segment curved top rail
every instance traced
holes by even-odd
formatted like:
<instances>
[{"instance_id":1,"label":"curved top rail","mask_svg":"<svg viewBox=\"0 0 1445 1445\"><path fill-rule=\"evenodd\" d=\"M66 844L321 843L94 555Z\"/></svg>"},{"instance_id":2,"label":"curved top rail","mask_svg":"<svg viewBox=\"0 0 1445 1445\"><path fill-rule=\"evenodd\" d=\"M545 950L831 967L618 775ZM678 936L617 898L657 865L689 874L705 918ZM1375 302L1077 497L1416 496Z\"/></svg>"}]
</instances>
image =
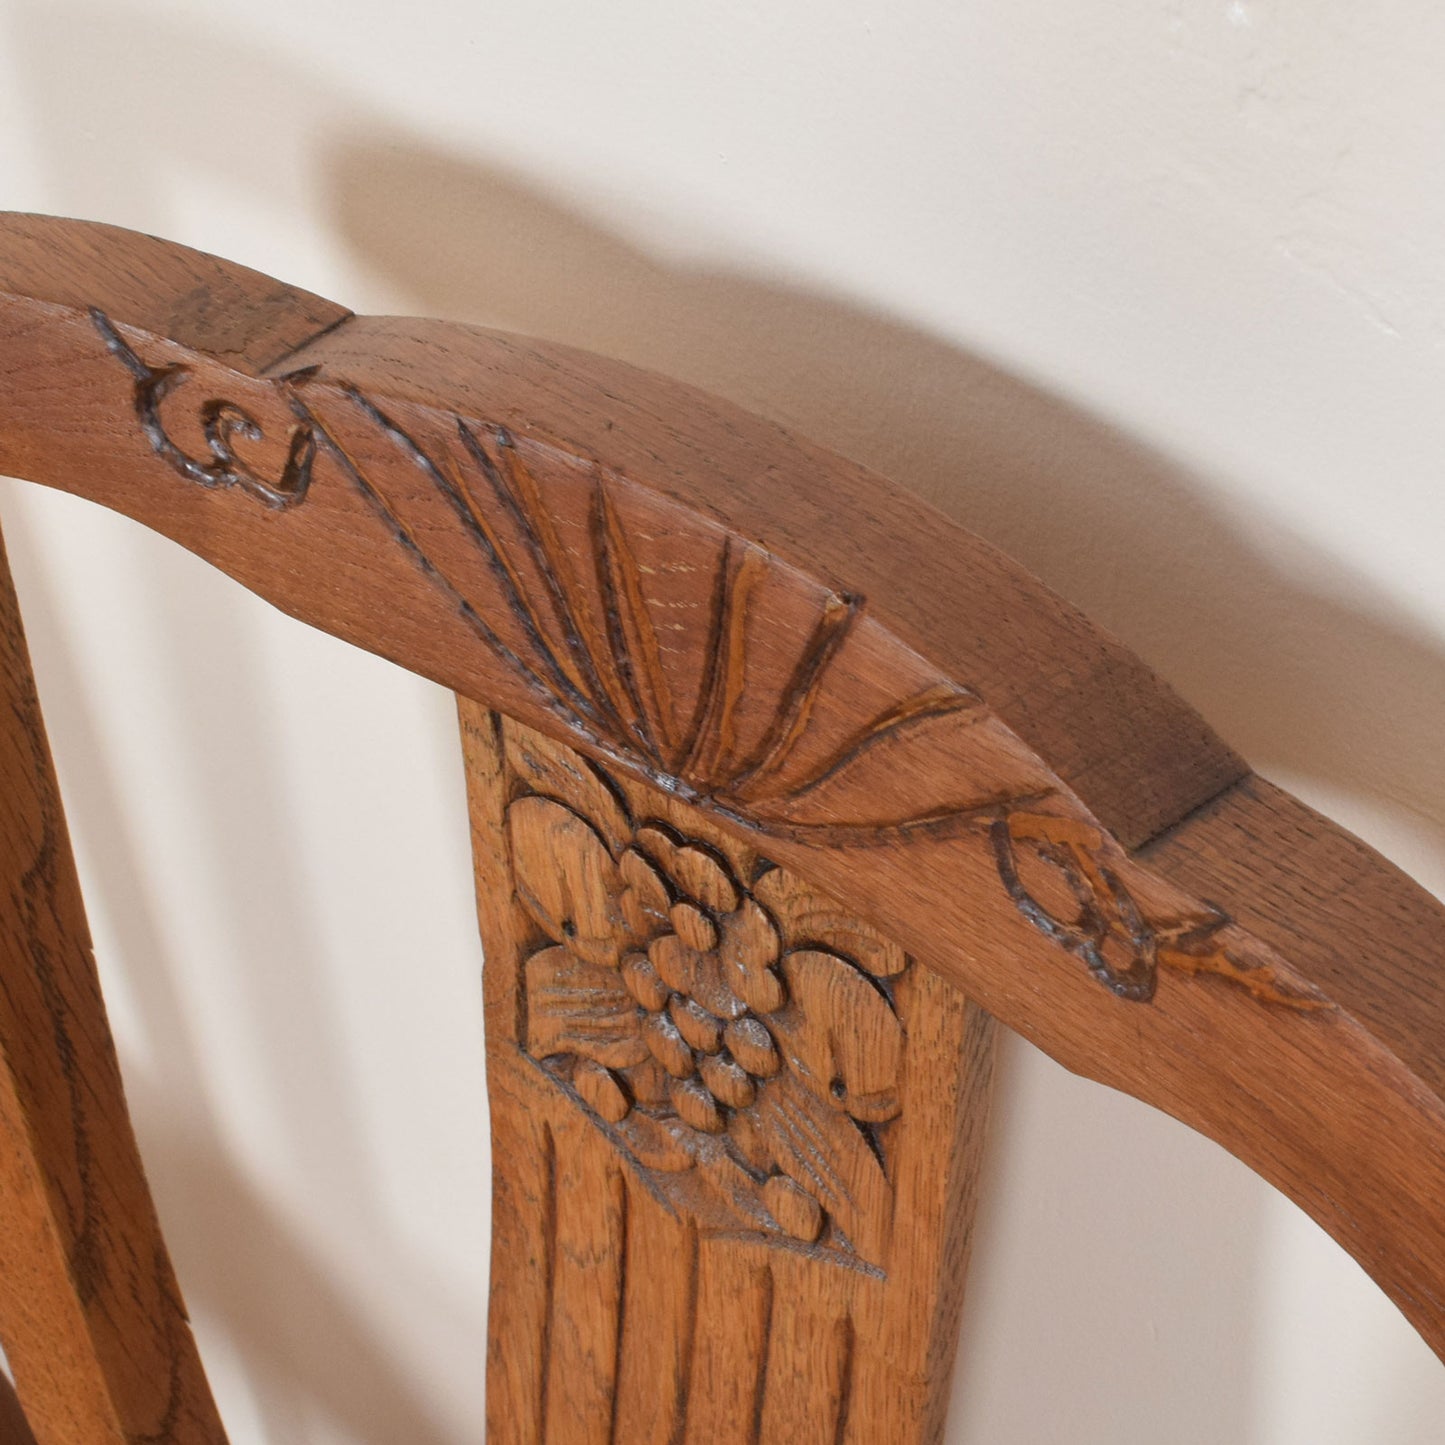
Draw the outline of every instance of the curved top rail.
<instances>
[{"instance_id":1,"label":"curved top rail","mask_svg":"<svg viewBox=\"0 0 1445 1445\"><path fill-rule=\"evenodd\" d=\"M172 537L294 616L389 658L686 798L857 907L912 952L1067 1066L1153 1103L1218 1140L1305 1207L1364 1264L1437 1351L1445 1351L1445 908L1359 841L1258 778L1140 661L1006 558L886 480L692 388L568 348L448 323L361 317L246 270L152 238L76 221L0 216L0 470L92 498Z\"/></svg>"}]
</instances>

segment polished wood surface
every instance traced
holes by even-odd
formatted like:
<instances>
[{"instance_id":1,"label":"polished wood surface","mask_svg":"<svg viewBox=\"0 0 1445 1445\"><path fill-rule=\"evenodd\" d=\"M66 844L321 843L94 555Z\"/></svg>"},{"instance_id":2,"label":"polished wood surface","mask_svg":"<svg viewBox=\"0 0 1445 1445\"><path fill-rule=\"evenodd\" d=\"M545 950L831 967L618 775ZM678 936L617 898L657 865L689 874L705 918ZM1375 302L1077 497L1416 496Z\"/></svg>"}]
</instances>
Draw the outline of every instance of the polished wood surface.
<instances>
[{"instance_id":1,"label":"polished wood surface","mask_svg":"<svg viewBox=\"0 0 1445 1445\"><path fill-rule=\"evenodd\" d=\"M198 1445L224 1440L149 1195L131 1127L91 949L89 932L9 570L0 546L0 971L0 1338L40 1445L161 1440Z\"/></svg>"},{"instance_id":2,"label":"polished wood surface","mask_svg":"<svg viewBox=\"0 0 1445 1445\"><path fill-rule=\"evenodd\" d=\"M498 1178L498 1219L519 1247L499 1261L492 1372L500 1438L588 1439L579 1400L625 1412L636 1371L721 1402L754 1381L753 1432L796 1399L839 1395L838 1336L784 1399L757 1385L759 1359L802 1360L804 1325L868 1315L922 1402L895 1417L827 1416L844 1439L929 1438L942 1388L933 1361L950 1337L986 1064L984 1009L1072 1069L1153 1103L1218 1140L1305 1207L1365 1266L1438 1352L1445 1353L1445 1003L1439 991L1445 908L1356 839L1262 781L1145 665L1014 564L880 477L685 386L567 348L448 323L366 318L184 248L80 222L0 219L0 470L98 500L179 541L291 614L452 687L462 699L481 896L497 1139L513 1142ZM860 1120L845 1069L828 1124L865 1132L876 1171L854 1156L832 1197L734 1139L771 1090L747 1063L748 1038L710 1048L732 1005L745 1006L789 1076L815 1076L818 1054L771 1020L799 1000L826 1018L836 1057L927 1065L946 1085L920 1145L901 1115ZM596 1058L522 1006L534 975L560 998L577 958L639 990L605 1016L648 1031ZM744 892L778 934L779 958L697 1017L683 957L711 957ZM830 934L788 941L774 903L751 892L757 868L830 903L837 923L908 961L895 987ZM710 1138L750 1182L731 1201L769 1239L716 1245L729 1212L694 1193ZM685 1130L688 1184L655 1189L629 1138L647 1119ZM677 1235L674 1273L633 1271L636 1219ZM662 963L622 901L641 888L669 901ZM928 1300L919 1334L889 1335L889 1305L859 1306L881 1271L880 1299ZM905 1175L912 1181L919 1259L894 1259ZM515 1313L535 1345L498 1362L496 1319ZM697 1345L709 1291L731 1292L728 1330ZM627 1334L629 1288L670 1324L655 1335ZM684 874L708 855L729 887ZM901 1054L881 1013L909 1021ZM838 1263L839 1238L861 1263Z\"/></svg>"}]
</instances>

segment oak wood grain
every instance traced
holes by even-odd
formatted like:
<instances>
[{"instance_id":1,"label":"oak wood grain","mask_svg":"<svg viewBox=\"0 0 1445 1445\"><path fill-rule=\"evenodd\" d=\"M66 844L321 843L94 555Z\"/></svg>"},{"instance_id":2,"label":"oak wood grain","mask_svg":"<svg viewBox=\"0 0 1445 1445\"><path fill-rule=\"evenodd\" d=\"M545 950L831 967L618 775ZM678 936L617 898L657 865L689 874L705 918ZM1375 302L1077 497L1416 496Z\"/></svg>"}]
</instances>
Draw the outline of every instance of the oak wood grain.
<instances>
[{"instance_id":1,"label":"oak wood grain","mask_svg":"<svg viewBox=\"0 0 1445 1445\"><path fill-rule=\"evenodd\" d=\"M1161 838L1141 855L1199 894L1212 899L1275 948L1288 949L1300 972L1378 1035L1436 1095L1445 1096L1445 939L1437 938L1440 904L1431 894L1354 837L1279 788L1254 775L1223 794Z\"/></svg>"},{"instance_id":2,"label":"oak wood grain","mask_svg":"<svg viewBox=\"0 0 1445 1445\"><path fill-rule=\"evenodd\" d=\"M97 307L136 326L210 354L241 371L256 375L306 342L350 317L340 306L236 264L136 232L97 223L80 223L43 215L0 213L0 291L80 311Z\"/></svg>"},{"instance_id":3,"label":"oak wood grain","mask_svg":"<svg viewBox=\"0 0 1445 1445\"><path fill-rule=\"evenodd\" d=\"M31 1426L40 1445L159 1442L169 1445L214 1445L224 1439L167 1255L132 1134L91 950L89 933L9 570L0 546L0 899L0 1253L0 1334Z\"/></svg>"}]
</instances>

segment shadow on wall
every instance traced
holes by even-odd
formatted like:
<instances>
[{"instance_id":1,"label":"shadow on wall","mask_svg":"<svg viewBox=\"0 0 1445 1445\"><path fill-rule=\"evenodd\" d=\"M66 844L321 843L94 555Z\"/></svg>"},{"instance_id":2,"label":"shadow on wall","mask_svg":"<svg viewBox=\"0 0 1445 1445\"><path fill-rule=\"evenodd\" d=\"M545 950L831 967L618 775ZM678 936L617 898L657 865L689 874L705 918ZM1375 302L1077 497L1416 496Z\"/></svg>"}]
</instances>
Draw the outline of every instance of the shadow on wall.
<instances>
[{"instance_id":1,"label":"shadow on wall","mask_svg":"<svg viewBox=\"0 0 1445 1445\"><path fill-rule=\"evenodd\" d=\"M770 417L903 483L1014 557L1140 653L1261 770L1283 769L1412 813L1445 849L1445 772L1439 768L1439 719L1445 715L1445 644L1391 616L1386 601L1351 605L1371 589L1338 562L1264 520L1232 519L1210 498L1208 484L1103 421L962 349L859 305L737 274L671 267L558 203L513 174L416 145L352 136L325 149L320 173L336 228L361 259L428 314L460 317L574 344L687 380Z\"/></svg>"},{"instance_id":2,"label":"shadow on wall","mask_svg":"<svg viewBox=\"0 0 1445 1445\"><path fill-rule=\"evenodd\" d=\"M223 1148L227 1131L199 1042L192 1036L179 979L193 960L175 958L151 902L156 890L135 866L137 848L84 687L51 623L54 613L21 531L12 550L32 651L40 660L49 732L76 802L66 810L81 822L110 929L124 943L129 987L146 1034L143 1066L126 1068L127 1099L144 1143L145 1164L165 1217L165 1232L193 1317L209 1317L246 1364L268 1442L317 1439L316 1420L357 1445L447 1445L451 1438L398 1366L390 1342L376 1337L342 1281L334 1279ZM377 1268L389 1283L399 1279L445 1332L466 1329L446 1286L405 1255L370 1202L375 1166L348 1091L332 1009L320 986L315 962L325 954L304 885L299 840L289 836L284 778L270 735L266 682L244 630L235 628L224 594L184 587L190 558L176 557L180 570L155 576L154 631L163 652L187 662L186 683L175 690L173 739L166 764L224 825L197 843L199 871L226 884L206 891L213 906L229 907L222 926L234 956L248 961L235 1006L236 1020L264 1049L264 1065L249 1081L271 1118L284 1121L291 1158L305 1158L308 1177L342 1185L351 1205L347 1227L371 1236Z\"/></svg>"},{"instance_id":3,"label":"shadow on wall","mask_svg":"<svg viewBox=\"0 0 1445 1445\"><path fill-rule=\"evenodd\" d=\"M1256 762L1415 811L1445 840L1445 777L1438 767L1438 719L1445 714L1445 649L1390 619L1386 605L1348 605L1368 589L1298 541L1224 516L1203 482L1097 419L955 346L856 304L743 275L670 265L504 169L439 151L309 69L230 36L120 9L46 4L11 9L11 36L52 190L72 212L166 232L174 173L246 191L262 214L321 216L361 264L418 310L552 337L670 373L766 414L909 485L1010 553L1127 640ZM237 1236L237 1260L185 1280L202 1313L225 1318L263 1391L347 1423L372 1445L438 1438L425 1409L385 1365L385 1346L345 1328L344 1291L283 1237L240 1179L225 1194L184 1184L227 1169L195 1130L167 1130L157 1102L155 1137L200 1258L205 1238ZM1201 1440L1248 1438L1254 1302L1246 1270L1216 1270L1210 1260L1252 1250L1255 1230L1242 1195L1225 1200L1187 1175L1171 1180L1153 1145L1122 1146L1107 1121L1069 1102L1049 1126L1079 1161L1109 1157L1111 1198L1144 1197L1115 1256L1091 1225L1090 1191L1066 1180L1070 1204L1046 1219L1050 1271L1080 1260L1140 1261L1139 1270L1176 1257L1183 1238L1198 1266L1173 1280L1180 1316L1213 1322L1219 1347L1174 1358L1157 1387L1219 1402ZM190 1077L185 1020L165 1002L165 980L186 964L147 948L144 926L130 938L140 994L167 1074L150 1093L159 1102L184 1096ZM1094 1311L1044 1298L1037 1315L1067 1331L1092 1378L1131 1388L1138 1359L1101 1373L1093 1341L1130 1339L1126 1303L1113 1318L1104 1291L1127 1295L1128 1270L1101 1271ZM1056 1438L1145 1441L1172 1412L1160 1396L1114 1399L1109 1426ZM264 736L257 694L227 689L238 735ZM334 1102L324 1047L288 1088ZM278 903L272 928L306 936L306 900ZM100 813L96 847L124 852L124 823ZM303 1322L310 1347L275 1329L285 1316ZM1015 1386L1035 1393L1036 1366L1021 1360ZM326 1001L309 998L301 1022L322 1022ZM331 1120L340 1152L353 1125L344 1115ZM255 1012L276 1004L259 983ZM364 1411L356 1407L356 1380L367 1380Z\"/></svg>"}]
</instances>

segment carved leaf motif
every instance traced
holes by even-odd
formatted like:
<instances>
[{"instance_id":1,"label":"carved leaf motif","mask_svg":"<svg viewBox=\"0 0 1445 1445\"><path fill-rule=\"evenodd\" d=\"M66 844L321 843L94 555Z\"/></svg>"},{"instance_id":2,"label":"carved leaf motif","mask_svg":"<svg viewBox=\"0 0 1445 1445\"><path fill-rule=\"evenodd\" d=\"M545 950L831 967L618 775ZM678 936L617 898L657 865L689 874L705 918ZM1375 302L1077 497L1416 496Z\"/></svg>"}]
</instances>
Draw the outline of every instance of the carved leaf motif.
<instances>
[{"instance_id":1,"label":"carved leaf motif","mask_svg":"<svg viewBox=\"0 0 1445 1445\"><path fill-rule=\"evenodd\" d=\"M619 901L620 887L616 865L597 831L573 811L549 799L533 795L515 801L508 810L518 897L525 908L553 941L566 946L585 962L618 966L625 925Z\"/></svg>"},{"instance_id":2,"label":"carved leaf motif","mask_svg":"<svg viewBox=\"0 0 1445 1445\"><path fill-rule=\"evenodd\" d=\"M822 1227L822 1211L816 1200L785 1176L780 1174L768 1179L763 1189L763 1203L784 1230L803 1242L810 1243L816 1239Z\"/></svg>"},{"instance_id":3,"label":"carved leaf motif","mask_svg":"<svg viewBox=\"0 0 1445 1445\"><path fill-rule=\"evenodd\" d=\"M839 700L852 669L838 661L857 646L865 599L822 587L768 553L589 462L589 488L533 473L543 448L500 427L416 411L403 422L353 387L340 386L346 405L324 388L290 397L297 419L404 547L419 569L548 711L565 718L580 739L642 767L670 793L719 806L780 832L837 831L837 798L851 810L890 796L868 780L907 772L897 753L919 749L932 758L943 741L991 716L972 689L919 667L913 691L862 705ZM653 567L642 556L646 540L657 535L685 541L693 567L714 572L713 607L689 645L659 632ZM749 667L750 614L771 596L812 615L793 657ZM863 845L880 829L921 824L931 829L976 829L998 812L1000 799L967 797L940 808L933 797L926 818L879 815L841 826ZM355 460L372 450L379 432L428 485L383 490ZM973 749L1018 751L1008 732L994 726L988 740Z\"/></svg>"},{"instance_id":4,"label":"carved leaf motif","mask_svg":"<svg viewBox=\"0 0 1445 1445\"><path fill-rule=\"evenodd\" d=\"M781 869L773 869L753 884L753 894L776 920L793 947L825 943L830 950L851 959L876 978L890 978L902 973L908 964L904 950L858 918L844 912Z\"/></svg>"},{"instance_id":5,"label":"carved leaf motif","mask_svg":"<svg viewBox=\"0 0 1445 1445\"><path fill-rule=\"evenodd\" d=\"M869 1259L884 1259L891 1226L892 1189L867 1139L846 1114L834 1109L792 1075L783 1074L761 1087L754 1108L758 1137L778 1168L821 1204L858 1253Z\"/></svg>"},{"instance_id":6,"label":"carved leaf motif","mask_svg":"<svg viewBox=\"0 0 1445 1445\"><path fill-rule=\"evenodd\" d=\"M509 760L528 791L563 803L591 824L614 855L620 852L630 835L630 825L622 805L595 768L573 750L535 733L529 733L512 750Z\"/></svg>"},{"instance_id":7,"label":"carved leaf motif","mask_svg":"<svg viewBox=\"0 0 1445 1445\"><path fill-rule=\"evenodd\" d=\"M554 946L535 953L527 962L525 972L529 1053L543 1059L562 1054L574 1054L608 1067L621 1069L644 1062L649 1053L637 1029L635 1006L614 970L580 961L566 948Z\"/></svg>"},{"instance_id":8,"label":"carved leaf motif","mask_svg":"<svg viewBox=\"0 0 1445 1445\"><path fill-rule=\"evenodd\" d=\"M811 1089L838 1109L861 1121L880 1122L896 1116L899 1111L898 1085L902 1068L903 1038L900 1023L885 997L856 970L833 954L811 949L789 953L781 964L790 997L790 1006L776 1017L776 1026L784 1035L794 1068Z\"/></svg>"},{"instance_id":9,"label":"carved leaf motif","mask_svg":"<svg viewBox=\"0 0 1445 1445\"><path fill-rule=\"evenodd\" d=\"M691 1131L679 1119L633 1110L626 1118L619 1130L632 1153L642 1166L674 1175L694 1169L697 1161L690 1142Z\"/></svg>"},{"instance_id":10,"label":"carved leaf motif","mask_svg":"<svg viewBox=\"0 0 1445 1445\"><path fill-rule=\"evenodd\" d=\"M1016 907L1039 931L1081 959L1093 975L1123 999L1146 1002L1154 996L1161 964L1185 974L1207 975L1241 988L1262 1002L1306 1011L1330 1006L1301 981L1280 979L1270 964L1245 964L1231 956L1221 940L1231 921L1216 909L1194 918L1164 922L1146 916L1108 858L1109 846L1099 829L1076 818L1016 812L991 824L990 833L1000 879Z\"/></svg>"}]
</instances>

